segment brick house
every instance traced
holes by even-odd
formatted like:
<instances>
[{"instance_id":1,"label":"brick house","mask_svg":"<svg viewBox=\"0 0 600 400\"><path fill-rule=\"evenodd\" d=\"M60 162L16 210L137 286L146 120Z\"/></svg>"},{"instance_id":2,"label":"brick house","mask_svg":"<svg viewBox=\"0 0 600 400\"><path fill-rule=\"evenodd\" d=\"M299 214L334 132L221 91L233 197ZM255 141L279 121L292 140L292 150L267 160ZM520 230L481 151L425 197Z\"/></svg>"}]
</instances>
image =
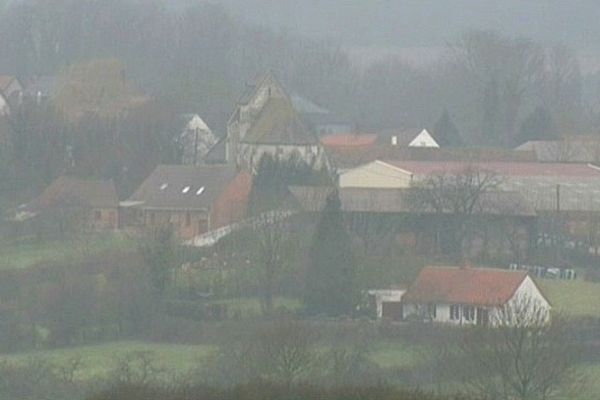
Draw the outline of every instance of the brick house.
<instances>
[{"instance_id":1,"label":"brick house","mask_svg":"<svg viewBox=\"0 0 600 400\"><path fill-rule=\"evenodd\" d=\"M170 224L179 239L188 240L212 230L237 222L245 217L253 179L249 173L237 171L229 165L206 165L202 166L182 165L159 165L126 202L121 203L122 207L124 226L131 228L139 228Z\"/></svg>"},{"instance_id":2,"label":"brick house","mask_svg":"<svg viewBox=\"0 0 600 400\"><path fill-rule=\"evenodd\" d=\"M19 213L33 217L54 217L58 219L58 223L62 226L78 224L85 230L116 230L119 225L119 202L114 183L110 180L96 180L84 179L66 176L61 176L53 182L36 198L20 209Z\"/></svg>"}]
</instances>

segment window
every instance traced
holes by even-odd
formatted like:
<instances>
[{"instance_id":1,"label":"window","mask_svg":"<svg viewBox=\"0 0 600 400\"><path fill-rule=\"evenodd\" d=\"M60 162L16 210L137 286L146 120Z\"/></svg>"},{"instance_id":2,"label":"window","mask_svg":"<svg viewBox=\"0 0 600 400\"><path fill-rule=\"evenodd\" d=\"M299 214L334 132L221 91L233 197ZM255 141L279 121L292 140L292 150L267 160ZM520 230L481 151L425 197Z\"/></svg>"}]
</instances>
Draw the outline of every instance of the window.
<instances>
[{"instance_id":1,"label":"window","mask_svg":"<svg viewBox=\"0 0 600 400\"><path fill-rule=\"evenodd\" d=\"M460 318L460 306L458 305L451 305L450 308L450 320L459 320Z\"/></svg>"},{"instance_id":2,"label":"window","mask_svg":"<svg viewBox=\"0 0 600 400\"><path fill-rule=\"evenodd\" d=\"M437 315L437 309L436 304L428 304L428 315L430 319L436 319Z\"/></svg>"},{"instance_id":3,"label":"window","mask_svg":"<svg viewBox=\"0 0 600 400\"><path fill-rule=\"evenodd\" d=\"M467 321L474 321L475 319L475 308L471 306L464 306L463 309L463 316L466 322Z\"/></svg>"},{"instance_id":4,"label":"window","mask_svg":"<svg viewBox=\"0 0 600 400\"><path fill-rule=\"evenodd\" d=\"M95 221L100 221L102 217L102 212L100 210L96 210L94 213L94 217Z\"/></svg>"}]
</instances>

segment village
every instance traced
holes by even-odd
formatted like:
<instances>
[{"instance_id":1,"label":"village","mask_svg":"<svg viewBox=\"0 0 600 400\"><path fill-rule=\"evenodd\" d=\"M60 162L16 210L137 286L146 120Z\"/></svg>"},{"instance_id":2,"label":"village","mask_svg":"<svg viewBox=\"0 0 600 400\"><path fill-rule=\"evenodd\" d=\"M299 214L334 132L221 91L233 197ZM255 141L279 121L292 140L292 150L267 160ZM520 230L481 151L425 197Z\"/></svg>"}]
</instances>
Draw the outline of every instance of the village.
<instances>
[{"instance_id":1,"label":"village","mask_svg":"<svg viewBox=\"0 0 600 400\"><path fill-rule=\"evenodd\" d=\"M495 294L507 279L527 286L548 310L551 304L531 279L550 275L556 279L576 279L575 268L566 254L577 252L583 257L592 258L600 245L600 225L594 223L600 210L600 167L593 156L582 154L591 146L585 146L570 159L546 158L540 147L561 145L555 142L527 142L510 151L454 145L445 131L430 133L426 128L389 130L377 133L355 132L353 125L305 99L290 94L271 71L247 85L227 123L226 137L217 137L198 114L181 115L182 129L178 137L183 164L157 166L129 198L119 198L114 182L66 176L58 177L36 197L16 209L14 222L32 227L48 215L59 218L58 226L68 229L76 225L81 232L119 232L135 236L153 228L169 226L179 244L197 248L209 248L228 235L253 228L267 213L277 216L262 229L280 229L281 219L313 219L323 210L330 195L335 194L353 239L366 248L371 240L385 242L390 246L411 247L420 255L433 258L442 255L455 262L456 278L442 277L446 265L440 265L440 278L419 276L415 282L392 282L392 287L366 287L360 289L374 296L378 317L405 321L416 313L426 320L487 324L489 313L512 298L521 286L507 283L507 294ZM255 183L271 171L260 170L269 162L280 166L282 176L261 183L285 185L280 190L265 195ZM3 77L5 99L26 97L23 87L15 77ZM293 178L298 173L319 176L321 183L300 184L303 179ZM202 268L202 263L186 263L185 268ZM464 267L479 262L488 269ZM426 307L441 308L439 313L425 312ZM480 282L487 282L491 287L483 289ZM49 95L38 91L36 99ZM526 267L535 262L545 263L540 266ZM292 172L282 170L291 164ZM404 284L404 290L392 288ZM407 298L402 295L410 287Z\"/></svg>"},{"instance_id":2,"label":"village","mask_svg":"<svg viewBox=\"0 0 600 400\"><path fill-rule=\"evenodd\" d=\"M600 118L600 73L579 70L581 59L567 48L486 31L467 31L428 68L389 56L360 67L346 48L259 28L218 6L144 6L114 0L115 12L103 5L83 5L81 10L102 10L82 24L44 26L52 7L12 5L0 10L0 53L13 52L0 67L0 398L155 399L188 393L238 400L261 398L309 398L324 387L349 399L362 391L374 399L589 400L600 391L596 377L600 370ZM60 3L59 10L79 15L74 6ZM19 44L12 47L1 41L9 37ZM110 27L96 36L102 20Z\"/></svg>"}]
</instances>

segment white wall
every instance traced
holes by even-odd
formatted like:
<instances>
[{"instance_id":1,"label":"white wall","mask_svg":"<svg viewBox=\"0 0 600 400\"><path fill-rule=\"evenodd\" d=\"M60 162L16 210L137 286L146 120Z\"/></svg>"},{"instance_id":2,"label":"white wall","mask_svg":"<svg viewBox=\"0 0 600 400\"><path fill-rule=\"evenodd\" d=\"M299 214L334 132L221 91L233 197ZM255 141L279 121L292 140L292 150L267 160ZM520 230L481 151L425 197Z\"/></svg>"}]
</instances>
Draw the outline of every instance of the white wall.
<instances>
[{"instance_id":1,"label":"white wall","mask_svg":"<svg viewBox=\"0 0 600 400\"><path fill-rule=\"evenodd\" d=\"M408 188L411 184L411 174L393 166L380 161L375 161L368 164L341 172L339 178L339 186L342 188L346 187L365 188Z\"/></svg>"},{"instance_id":2,"label":"white wall","mask_svg":"<svg viewBox=\"0 0 600 400\"><path fill-rule=\"evenodd\" d=\"M278 159L289 159L293 153L299 154L302 159L308 164L321 169L325 164L325 159L324 152L321 146L317 144L313 145L258 145L246 143L241 143L239 146L237 163L244 167L256 167L264 154L269 154Z\"/></svg>"},{"instance_id":3,"label":"white wall","mask_svg":"<svg viewBox=\"0 0 600 400\"><path fill-rule=\"evenodd\" d=\"M433 138L425 128L409 143L409 147L424 147L439 148L439 145Z\"/></svg>"},{"instance_id":4,"label":"white wall","mask_svg":"<svg viewBox=\"0 0 600 400\"><path fill-rule=\"evenodd\" d=\"M520 315L517 320L512 322L505 319L511 313L501 313L497 307L485 307L489 312L489 323L497 326L500 322L508 324L521 323L531 318L532 323L540 322L537 316L532 316L534 311L542 312L543 320L549 321L550 317L551 306L541 293L532 279L528 276L523 281L513 296L505 306L512 310L523 312L527 309L531 309L532 315ZM474 306L475 310L475 318L469 321L465 320L463 310L464 305L460 305L459 318L454 320L450 319L450 304L436 304L436 317L432 320L436 322L467 326L476 324L477 318L477 306ZM425 321L430 320L427 310L427 304L403 304L403 314L404 318L409 318L412 316L417 316Z\"/></svg>"}]
</instances>

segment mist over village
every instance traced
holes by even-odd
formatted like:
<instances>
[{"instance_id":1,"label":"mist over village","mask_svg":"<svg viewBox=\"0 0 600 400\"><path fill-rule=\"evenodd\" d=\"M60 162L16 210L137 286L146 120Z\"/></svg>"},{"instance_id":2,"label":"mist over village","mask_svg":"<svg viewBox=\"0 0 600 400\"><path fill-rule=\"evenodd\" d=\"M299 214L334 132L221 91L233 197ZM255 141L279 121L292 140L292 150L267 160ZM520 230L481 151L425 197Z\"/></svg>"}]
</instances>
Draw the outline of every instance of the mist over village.
<instances>
[{"instance_id":1,"label":"mist over village","mask_svg":"<svg viewBox=\"0 0 600 400\"><path fill-rule=\"evenodd\" d=\"M592 400L600 397L600 57L599 2L592 0L440 0L424 1L402 0L0 0L0 400L286 400Z\"/></svg>"}]
</instances>

